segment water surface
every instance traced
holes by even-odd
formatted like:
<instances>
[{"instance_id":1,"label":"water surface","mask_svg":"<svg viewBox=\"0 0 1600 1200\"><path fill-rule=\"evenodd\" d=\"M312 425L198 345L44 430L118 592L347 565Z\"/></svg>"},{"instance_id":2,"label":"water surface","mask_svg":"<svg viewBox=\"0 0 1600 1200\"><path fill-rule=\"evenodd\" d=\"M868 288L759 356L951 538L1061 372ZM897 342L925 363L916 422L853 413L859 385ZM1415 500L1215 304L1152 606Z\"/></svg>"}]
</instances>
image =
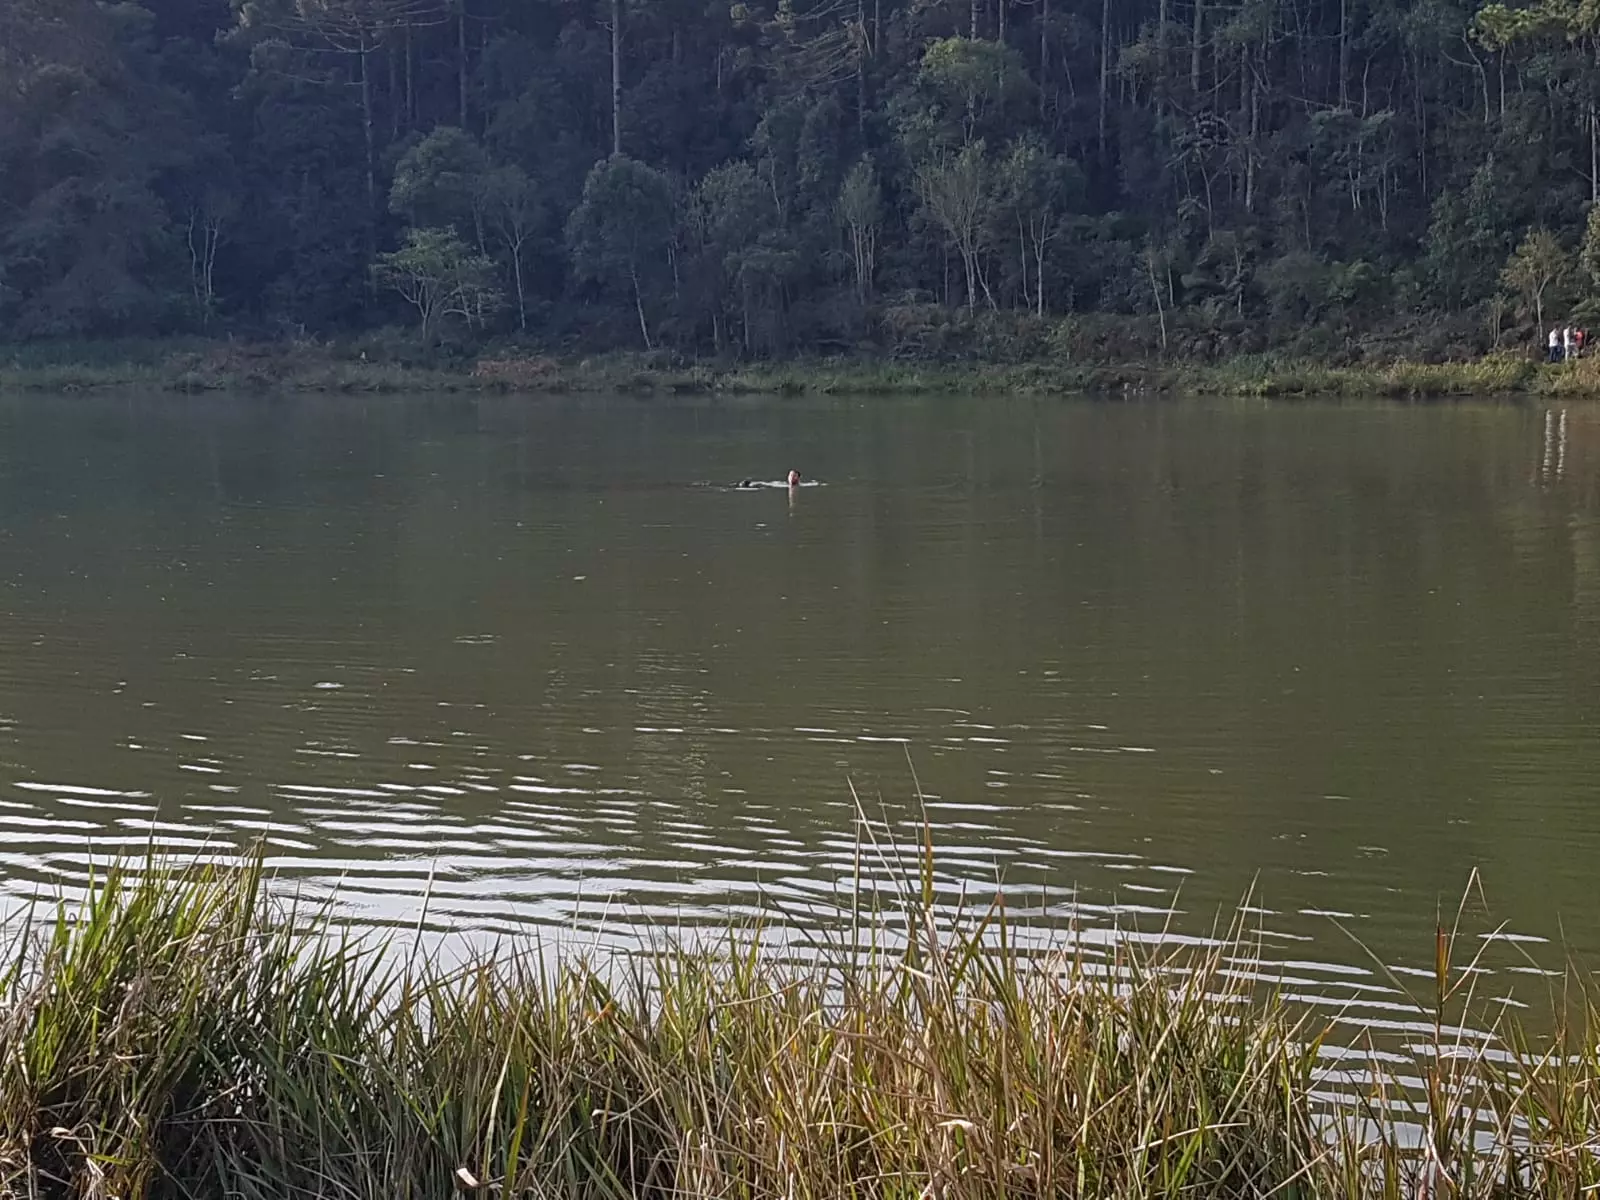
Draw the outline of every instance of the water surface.
<instances>
[{"instance_id":1,"label":"water surface","mask_svg":"<svg viewBox=\"0 0 1600 1200\"><path fill-rule=\"evenodd\" d=\"M1268 405L1244 402L189 399L61 396L0 402L0 886L19 897L80 880L87 860L151 845L192 853L266 838L275 865L357 921L414 922L429 888L428 924L483 933L551 923L617 929L770 908L797 922L855 871L856 803L902 821L919 782L941 856L941 887L987 900L998 888L1035 919L1202 933L1246 894L1270 952L1311 979L1349 979L1363 960L1341 925L1391 963L1427 962L1434 919L1479 874L1493 914L1473 913L1474 931L1507 922L1498 962L1600 950L1592 866L1600 857L1600 415L1523 406ZM826 486L730 493L695 483L781 477L793 465Z\"/></svg>"}]
</instances>

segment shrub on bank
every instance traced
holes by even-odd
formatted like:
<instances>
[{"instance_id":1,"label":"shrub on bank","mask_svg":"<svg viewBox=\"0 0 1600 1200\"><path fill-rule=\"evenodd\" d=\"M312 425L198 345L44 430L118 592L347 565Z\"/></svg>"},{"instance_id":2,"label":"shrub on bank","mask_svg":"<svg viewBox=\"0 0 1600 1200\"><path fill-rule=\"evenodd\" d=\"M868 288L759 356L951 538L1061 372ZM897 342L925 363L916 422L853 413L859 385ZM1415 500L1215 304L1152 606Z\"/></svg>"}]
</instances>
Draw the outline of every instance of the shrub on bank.
<instances>
[{"instance_id":1,"label":"shrub on bank","mask_svg":"<svg viewBox=\"0 0 1600 1200\"><path fill-rule=\"evenodd\" d=\"M1588 357L1548 369L1541 378L1541 390L1558 397L1579 399L1600 397L1600 358Z\"/></svg>"}]
</instances>

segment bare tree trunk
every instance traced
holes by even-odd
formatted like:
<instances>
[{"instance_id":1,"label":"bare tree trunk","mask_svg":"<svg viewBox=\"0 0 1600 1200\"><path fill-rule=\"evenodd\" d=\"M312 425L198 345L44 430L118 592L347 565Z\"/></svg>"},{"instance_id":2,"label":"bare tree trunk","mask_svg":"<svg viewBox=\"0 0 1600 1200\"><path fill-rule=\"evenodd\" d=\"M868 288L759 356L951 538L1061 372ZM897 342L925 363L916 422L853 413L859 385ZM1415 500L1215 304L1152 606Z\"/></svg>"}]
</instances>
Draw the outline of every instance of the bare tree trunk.
<instances>
[{"instance_id":1,"label":"bare tree trunk","mask_svg":"<svg viewBox=\"0 0 1600 1200\"><path fill-rule=\"evenodd\" d=\"M611 82L612 102L612 154L619 157L623 152L622 133L622 25L623 5L622 0L612 0ZM649 337L646 331L646 340L648 345ZM641 324L643 319L641 308Z\"/></svg>"},{"instance_id":2,"label":"bare tree trunk","mask_svg":"<svg viewBox=\"0 0 1600 1200\"><path fill-rule=\"evenodd\" d=\"M404 35L403 48L404 52L405 120L408 129L415 126L415 102L413 54L411 24L408 18L404 27Z\"/></svg>"},{"instance_id":3,"label":"bare tree trunk","mask_svg":"<svg viewBox=\"0 0 1600 1200\"><path fill-rule=\"evenodd\" d=\"M1041 13L1039 23L1039 102L1041 123L1045 118L1047 111L1049 52L1050 0L1041 0Z\"/></svg>"},{"instance_id":4,"label":"bare tree trunk","mask_svg":"<svg viewBox=\"0 0 1600 1200\"><path fill-rule=\"evenodd\" d=\"M399 70L395 45L390 42L386 57L388 72L387 94L390 110L390 135L392 141L398 141L401 134L402 124L402 109L400 91Z\"/></svg>"},{"instance_id":5,"label":"bare tree trunk","mask_svg":"<svg viewBox=\"0 0 1600 1200\"><path fill-rule=\"evenodd\" d=\"M1256 146L1259 133L1259 102L1255 86L1254 75L1246 61L1245 68L1249 78L1249 133L1246 148L1245 181L1245 195L1244 204L1247 212L1253 212L1256 180Z\"/></svg>"},{"instance_id":6,"label":"bare tree trunk","mask_svg":"<svg viewBox=\"0 0 1600 1200\"><path fill-rule=\"evenodd\" d=\"M1414 86L1414 105L1417 116L1417 127L1419 135L1417 141L1418 174L1422 194L1429 194L1428 153L1430 128L1427 120L1428 108L1422 89L1420 61Z\"/></svg>"},{"instance_id":7,"label":"bare tree trunk","mask_svg":"<svg viewBox=\"0 0 1600 1200\"><path fill-rule=\"evenodd\" d=\"M636 269L630 268L630 275L632 280L636 304L636 310L641 331L647 351L654 350L642 300L642 294Z\"/></svg>"},{"instance_id":8,"label":"bare tree trunk","mask_svg":"<svg viewBox=\"0 0 1600 1200\"><path fill-rule=\"evenodd\" d=\"M468 103L468 68L466 0L457 0L457 69L459 126L464 130L468 127L469 110Z\"/></svg>"},{"instance_id":9,"label":"bare tree trunk","mask_svg":"<svg viewBox=\"0 0 1600 1200\"><path fill-rule=\"evenodd\" d=\"M1164 114L1167 106L1168 80L1168 46L1169 0L1160 0L1156 35L1157 69L1156 73L1157 105L1157 113Z\"/></svg>"},{"instance_id":10,"label":"bare tree trunk","mask_svg":"<svg viewBox=\"0 0 1600 1200\"><path fill-rule=\"evenodd\" d=\"M1045 311L1045 302L1044 273L1046 244L1042 238L1035 242L1035 281L1036 297L1035 312L1037 317L1043 319Z\"/></svg>"},{"instance_id":11,"label":"bare tree trunk","mask_svg":"<svg viewBox=\"0 0 1600 1200\"><path fill-rule=\"evenodd\" d=\"M1338 65L1339 75L1338 86L1339 104L1341 108L1349 108L1348 82L1349 78L1349 0L1340 0L1340 20Z\"/></svg>"},{"instance_id":12,"label":"bare tree trunk","mask_svg":"<svg viewBox=\"0 0 1600 1200\"><path fill-rule=\"evenodd\" d=\"M857 297L859 303L865 308L871 297L871 289L875 263L874 231L869 227L852 220L850 228L851 246Z\"/></svg>"},{"instance_id":13,"label":"bare tree trunk","mask_svg":"<svg viewBox=\"0 0 1600 1200\"><path fill-rule=\"evenodd\" d=\"M1155 271L1155 256L1153 250L1146 253L1146 264L1155 302L1158 310L1162 344L1162 354L1166 354L1168 347L1168 337L1164 303L1161 290Z\"/></svg>"},{"instance_id":14,"label":"bare tree trunk","mask_svg":"<svg viewBox=\"0 0 1600 1200\"><path fill-rule=\"evenodd\" d=\"M1020 214L1017 221L1018 231L1019 263L1021 272L1020 290L1022 303L1021 307L1026 308L1029 301L1029 267L1025 226Z\"/></svg>"},{"instance_id":15,"label":"bare tree trunk","mask_svg":"<svg viewBox=\"0 0 1600 1200\"><path fill-rule=\"evenodd\" d=\"M1205 0L1194 0L1193 27L1191 47L1190 76L1191 91L1197 103L1200 94L1202 54L1204 31L1204 16Z\"/></svg>"},{"instance_id":16,"label":"bare tree trunk","mask_svg":"<svg viewBox=\"0 0 1600 1200\"><path fill-rule=\"evenodd\" d=\"M375 249L373 224L377 210L375 133L372 89L369 69L371 50L367 32L364 28L360 34L359 50L360 90L362 108L365 157L365 172L364 176L366 199L365 228L369 260Z\"/></svg>"},{"instance_id":17,"label":"bare tree trunk","mask_svg":"<svg viewBox=\"0 0 1600 1200\"><path fill-rule=\"evenodd\" d=\"M512 249L514 281L517 298L520 330L525 333L527 329L527 317L525 295L525 286L523 268L521 261L521 243L520 238Z\"/></svg>"},{"instance_id":18,"label":"bare tree trunk","mask_svg":"<svg viewBox=\"0 0 1600 1200\"><path fill-rule=\"evenodd\" d=\"M980 13L982 0L970 0L969 18L970 22L969 36L971 40L976 41L979 35L980 21Z\"/></svg>"},{"instance_id":19,"label":"bare tree trunk","mask_svg":"<svg viewBox=\"0 0 1600 1200\"><path fill-rule=\"evenodd\" d=\"M1102 0L1101 27L1099 102L1098 117L1098 137L1100 154L1103 161L1106 157L1107 151L1108 129L1107 125L1109 72L1110 72L1109 29L1110 0Z\"/></svg>"},{"instance_id":20,"label":"bare tree trunk","mask_svg":"<svg viewBox=\"0 0 1600 1200\"><path fill-rule=\"evenodd\" d=\"M1249 101L1251 81L1250 76L1249 49L1248 43L1241 43L1239 50L1239 57L1238 61L1240 81L1239 86L1239 105L1238 112L1242 123L1247 127L1249 107Z\"/></svg>"},{"instance_id":21,"label":"bare tree trunk","mask_svg":"<svg viewBox=\"0 0 1600 1200\"><path fill-rule=\"evenodd\" d=\"M872 44L869 38L865 7L865 0L857 0L856 20L859 43L857 54L857 114L858 130L865 136L868 105L867 63L872 53ZM719 48L719 92L720 90L720 46Z\"/></svg>"},{"instance_id":22,"label":"bare tree trunk","mask_svg":"<svg viewBox=\"0 0 1600 1200\"><path fill-rule=\"evenodd\" d=\"M191 262L191 286L193 295L200 312L203 327L208 327L215 310L215 292L214 277L216 256L221 237L222 219L207 212L202 208L191 209L186 230L186 240Z\"/></svg>"},{"instance_id":23,"label":"bare tree trunk","mask_svg":"<svg viewBox=\"0 0 1600 1200\"><path fill-rule=\"evenodd\" d=\"M1486 67L1474 48L1471 38L1463 34L1460 39L1468 54L1472 59L1477 69L1479 75L1481 92L1484 105L1484 123L1486 127L1492 125L1493 114L1488 75Z\"/></svg>"}]
</instances>

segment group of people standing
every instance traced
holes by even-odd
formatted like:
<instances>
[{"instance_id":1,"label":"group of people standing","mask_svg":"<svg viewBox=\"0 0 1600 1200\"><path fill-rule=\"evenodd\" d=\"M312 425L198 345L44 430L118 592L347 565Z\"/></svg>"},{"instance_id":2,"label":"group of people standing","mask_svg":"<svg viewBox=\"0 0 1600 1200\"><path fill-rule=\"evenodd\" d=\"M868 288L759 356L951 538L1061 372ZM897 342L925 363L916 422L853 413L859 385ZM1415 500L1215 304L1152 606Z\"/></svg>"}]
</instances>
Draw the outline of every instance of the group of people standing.
<instances>
[{"instance_id":1,"label":"group of people standing","mask_svg":"<svg viewBox=\"0 0 1600 1200\"><path fill-rule=\"evenodd\" d=\"M1548 363L1556 363L1576 359L1583 355L1587 340L1586 331L1580 328L1569 326L1562 328L1552 327L1548 335Z\"/></svg>"}]
</instances>

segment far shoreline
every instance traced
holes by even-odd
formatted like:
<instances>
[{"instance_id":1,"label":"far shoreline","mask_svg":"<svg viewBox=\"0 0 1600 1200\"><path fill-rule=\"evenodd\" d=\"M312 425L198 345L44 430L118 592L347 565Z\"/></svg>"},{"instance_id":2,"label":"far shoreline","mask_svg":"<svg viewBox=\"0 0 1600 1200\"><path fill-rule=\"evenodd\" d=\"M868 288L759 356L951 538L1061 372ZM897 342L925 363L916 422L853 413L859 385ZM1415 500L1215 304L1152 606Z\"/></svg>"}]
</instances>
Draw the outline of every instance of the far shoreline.
<instances>
[{"instance_id":1,"label":"far shoreline","mask_svg":"<svg viewBox=\"0 0 1600 1200\"><path fill-rule=\"evenodd\" d=\"M1399 360L1382 364L1336 365L1276 356L1246 356L1218 363L1138 362L1070 363L1046 360L1017 363L903 361L866 355L803 358L771 363L687 362L665 355L556 356L518 350L373 362L353 347L335 342L197 342L188 340L0 348L0 395L135 390L190 394L221 392L323 394L725 395L729 396L844 395L854 396L1015 395L1231 396L1265 398L1380 398L1411 400L1514 396L1572 399L1600 399L1600 358L1552 365L1512 355L1438 363Z\"/></svg>"}]
</instances>

